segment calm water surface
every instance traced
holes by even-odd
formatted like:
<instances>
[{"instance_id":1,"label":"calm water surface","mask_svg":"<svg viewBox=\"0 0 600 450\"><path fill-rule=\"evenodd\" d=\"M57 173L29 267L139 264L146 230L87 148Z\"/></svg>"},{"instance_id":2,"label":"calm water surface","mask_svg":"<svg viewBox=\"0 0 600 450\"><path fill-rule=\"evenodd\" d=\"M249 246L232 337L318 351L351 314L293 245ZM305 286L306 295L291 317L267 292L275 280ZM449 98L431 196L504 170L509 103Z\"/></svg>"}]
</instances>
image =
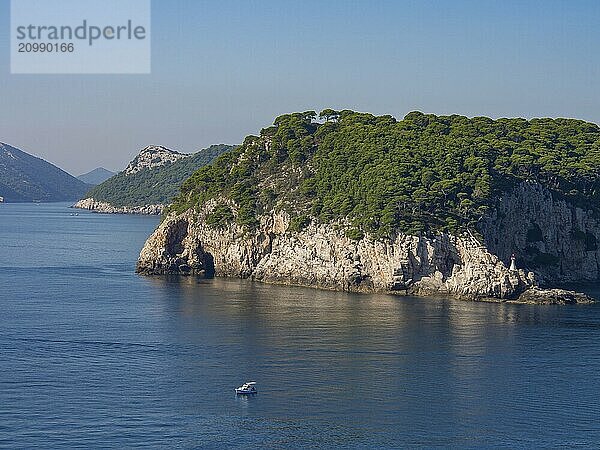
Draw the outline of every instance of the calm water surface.
<instances>
[{"instance_id":1,"label":"calm water surface","mask_svg":"<svg viewBox=\"0 0 600 450\"><path fill-rule=\"evenodd\" d=\"M600 306L553 307L485 304L376 295L356 295L221 279L141 277L134 273L135 259L145 239L158 222L155 217L92 214L80 211L78 217L64 204L27 205L0 204L0 446L5 448L98 447L344 447L571 447L596 448L600 446ZM260 393L252 398L236 398L232 388L249 379L257 380ZM591 286L588 291L600 295L600 289Z\"/></svg>"}]
</instances>

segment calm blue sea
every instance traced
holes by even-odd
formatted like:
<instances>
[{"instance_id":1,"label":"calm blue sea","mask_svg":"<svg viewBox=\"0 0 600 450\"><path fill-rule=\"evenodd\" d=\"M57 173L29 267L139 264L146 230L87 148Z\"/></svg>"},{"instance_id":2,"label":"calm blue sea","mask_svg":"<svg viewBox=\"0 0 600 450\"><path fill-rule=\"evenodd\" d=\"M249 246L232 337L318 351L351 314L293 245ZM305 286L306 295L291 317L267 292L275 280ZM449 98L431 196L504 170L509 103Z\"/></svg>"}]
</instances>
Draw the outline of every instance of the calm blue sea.
<instances>
[{"instance_id":1,"label":"calm blue sea","mask_svg":"<svg viewBox=\"0 0 600 450\"><path fill-rule=\"evenodd\" d=\"M135 259L146 237L158 223L155 217L94 214L68 209L66 204L1 204L0 209L0 448L64 447L243 448L505 447L600 447L600 306L517 306L373 295L356 295L221 279L141 277L134 273ZM250 379L258 382L259 394L252 398L236 398L232 388Z\"/></svg>"}]
</instances>

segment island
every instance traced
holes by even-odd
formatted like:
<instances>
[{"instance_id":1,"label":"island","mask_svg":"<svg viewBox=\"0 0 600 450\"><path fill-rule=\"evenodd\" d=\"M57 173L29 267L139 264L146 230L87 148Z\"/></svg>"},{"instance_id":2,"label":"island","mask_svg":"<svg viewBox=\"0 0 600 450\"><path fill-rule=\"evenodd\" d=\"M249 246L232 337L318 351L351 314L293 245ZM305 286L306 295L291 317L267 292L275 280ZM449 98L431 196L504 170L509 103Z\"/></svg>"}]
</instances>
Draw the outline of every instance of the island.
<instances>
[{"instance_id":1,"label":"island","mask_svg":"<svg viewBox=\"0 0 600 450\"><path fill-rule=\"evenodd\" d=\"M202 274L357 292L386 292L406 295L449 296L470 300L533 303L592 303L587 295L558 288L563 284L598 280L600 276L600 196L600 128L595 124L573 119L492 119L484 117L440 116L411 111L403 120L353 111L325 109L318 115L313 111L282 115L256 136L247 136L243 144L196 171L184 182L172 205L164 211L161 223L142 248L136 270L142 274Z\"/></svg>"}]
</instances>

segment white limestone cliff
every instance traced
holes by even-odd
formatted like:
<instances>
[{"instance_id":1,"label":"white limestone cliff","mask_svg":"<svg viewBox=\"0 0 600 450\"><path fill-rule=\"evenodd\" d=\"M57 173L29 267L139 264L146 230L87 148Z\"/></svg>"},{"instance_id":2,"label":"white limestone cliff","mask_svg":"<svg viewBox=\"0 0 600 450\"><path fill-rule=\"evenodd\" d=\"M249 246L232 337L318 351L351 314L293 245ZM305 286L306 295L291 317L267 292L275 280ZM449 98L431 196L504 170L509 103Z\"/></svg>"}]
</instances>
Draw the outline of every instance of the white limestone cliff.
<instances>
[{"instance_id":1,"label":"white limestone cliff","mask_svg":"<svg viewBox=\"0 0 600 450\"><path fill-rule=\"evenodd\" d=\"M480 230L485 238L486 248L504 260L509 260L511 253L516 253L518 265L531 267L536 273L538 280L543 283L595 281L600 280L600 251L598 245L600 238L600 218L597 212L572 204L534 182L523 182L500 198L496 209L480 224Z\"/></svg>"},{"instance_id":2,"label":"white limestone cliff","mask_svg":"<svg viewBox=\"0 0 600 450\"><path fill-rule=\"evenodd\" d=\"M204 220L214 206L215 202L209 202L199 211L190 210L178 215L172 214L162 223L148 240L140 254L136 271L146 274L164 274L168 273L191 274L204 272L210 275L249 278L259 281L359 292L387 292L422 295L444 294L467 299L534 302L536 298L542 303L586 303L592 301L588 296L556 289L551 292L538 287L534 273L521 270L510 271L507 265L509 258L501 259L469 233L458 236L442 233L431 236L413 236L400 233L386 240L374 240L367 236L357 241L347 238L340 224L312 224L297 233L288 231L290 219L286 213L271 213L260 218L260 226L252 232L233 224L218 228L208 226Z\"/></svg>"}]
</instances>

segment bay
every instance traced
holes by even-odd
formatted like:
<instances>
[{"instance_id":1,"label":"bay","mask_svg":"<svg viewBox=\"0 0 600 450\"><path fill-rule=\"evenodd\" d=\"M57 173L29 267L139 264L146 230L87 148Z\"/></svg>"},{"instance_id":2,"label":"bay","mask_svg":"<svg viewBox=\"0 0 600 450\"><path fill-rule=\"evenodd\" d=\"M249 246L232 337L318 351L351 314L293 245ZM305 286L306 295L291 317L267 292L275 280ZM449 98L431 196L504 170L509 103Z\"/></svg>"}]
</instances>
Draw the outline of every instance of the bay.
<instances>
[{"instance_id":1,"label":"bay","mask_svg":"<svg viewBox=\"0 0 600 450\"><path fill-rule=\"evenodd\" d=\"M384 447L598 447L600 443L599 407L600 387L600 307L487 304L441 299L352 294L255 283L247 280L138 276L133 272L139 250L159 221L156 217L96 214L69 209L67 204L0 204L0 446L5 448L142 447L196 448L313 447L379 448ZM233 388L250 379L258 382L259 395L248 398L235 396ZM600 286L587 286L588 293L600 295Z\"/></svg>"}]
</instances>

